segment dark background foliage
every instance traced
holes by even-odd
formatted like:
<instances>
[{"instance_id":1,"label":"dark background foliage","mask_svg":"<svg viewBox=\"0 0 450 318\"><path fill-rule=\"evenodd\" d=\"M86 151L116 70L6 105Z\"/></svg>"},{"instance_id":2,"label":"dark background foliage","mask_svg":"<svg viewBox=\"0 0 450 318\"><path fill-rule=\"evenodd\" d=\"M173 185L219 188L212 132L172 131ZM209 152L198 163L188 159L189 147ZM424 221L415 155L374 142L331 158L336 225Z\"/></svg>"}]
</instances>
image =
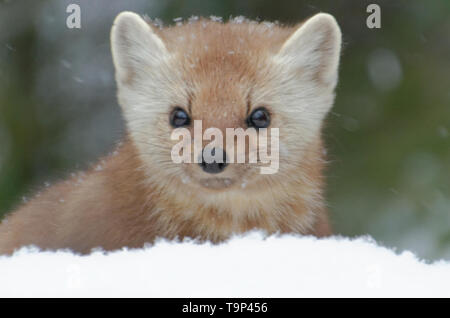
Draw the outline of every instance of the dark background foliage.
<instances>
[{"instance_id":1,"label":"dark background foliage","mask_svg":"<svg viewBox=\"0 0 450 318\"><path fill-rule=\"evenodd\" d=\"M345 236L370 235L383 244L411 250L428 259L450 258L450 2L445 0L425 1L380 1L382 25L380 29L370 29L366 27L368 1L277 1L249 0L221 1L92 0L0 1L0 216L19 204L41 187L67 176L70 172L85 168L94 162L100 155L108 153L122 134L124 126L115 96L115 87L109 43L109 32L114 18L120 11L129 10L159 18L170 25L176 17L188 18L192 15L228 17L242 15L254 19L296 23L320 11L333 13L342 28L344 44L336 104L328 118L325 132L330 160L327 195L335 232ZM66 8L71 2L81 5L81 29L67 29L66 24Z\"/></svg>"}]
</instances>

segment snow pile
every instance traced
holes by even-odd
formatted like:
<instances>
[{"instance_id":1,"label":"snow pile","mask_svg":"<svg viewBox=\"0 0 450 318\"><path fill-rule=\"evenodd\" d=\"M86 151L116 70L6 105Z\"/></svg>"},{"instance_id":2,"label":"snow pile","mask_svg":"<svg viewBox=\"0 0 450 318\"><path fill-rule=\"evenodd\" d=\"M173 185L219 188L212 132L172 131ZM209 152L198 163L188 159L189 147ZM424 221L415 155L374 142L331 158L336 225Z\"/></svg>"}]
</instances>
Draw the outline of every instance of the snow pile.
<instances>
[{"instance_id":1,"label":"snow pile","mask_svg":"<svg viewBox=\"0 0 450 318\"><path fill-rule=\"evenodd\" d=\"M144 249L126 250L109 253L98 251L88 256L78 256L66 251L54 252L41 252L28 248L21 249L12 257L0 257L0 297L18 296L61 297L71 296L104 297L319 297L419 296L450 297L450 262L424 263L408 251L399 255L367 238L353 240L336 237L327 239L293 236L273 236L265 238L260 234L254 232L242 237L236 237L221 245L201 244L190 242L177 243L161 241Z\"/></svg>"}]
</instances>

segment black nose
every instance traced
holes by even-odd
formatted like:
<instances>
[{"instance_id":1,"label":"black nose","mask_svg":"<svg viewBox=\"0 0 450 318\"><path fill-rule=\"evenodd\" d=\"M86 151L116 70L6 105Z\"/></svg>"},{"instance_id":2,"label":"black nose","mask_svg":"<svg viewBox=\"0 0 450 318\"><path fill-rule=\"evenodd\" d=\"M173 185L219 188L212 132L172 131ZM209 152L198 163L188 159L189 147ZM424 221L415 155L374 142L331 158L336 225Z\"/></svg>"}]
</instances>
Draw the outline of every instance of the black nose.
<instances>
[{"instance_id":1,"label":"black nose","mask_svg":"<svg viewBox=\"0 0 450 318\"><path fill-rule=\"evenodd\" d=\"M222 172L226 167L227 166L227 162L226 152L223 150L219 148L213 148L210 152L211 153L211 157L209 157L209 151L209 150L204 149L202 152L202 159L200 163L199 161L199 164L205 172L214 174ZM216 150L218 153L217 157L218 155L220 158L220 152L222 155L222 160L218 160L218 162L216 162L215 158L216 154Z\"/></svg>"}]
</instances>

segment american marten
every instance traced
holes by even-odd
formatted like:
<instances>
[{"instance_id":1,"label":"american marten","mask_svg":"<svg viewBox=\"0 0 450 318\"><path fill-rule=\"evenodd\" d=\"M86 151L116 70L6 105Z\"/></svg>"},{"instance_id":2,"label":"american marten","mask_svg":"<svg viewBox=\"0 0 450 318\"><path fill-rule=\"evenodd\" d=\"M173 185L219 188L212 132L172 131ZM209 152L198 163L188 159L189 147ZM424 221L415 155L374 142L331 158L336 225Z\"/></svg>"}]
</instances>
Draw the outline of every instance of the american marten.
<instances>
[{"instance_id":1,"label":"american marten","mask_svg":"<svg viewBox=\"0 0 450 318\"><path fill-rule=\"evenodd\" d=\"M0 225L0 254L9 254L21 246L34 245L44 249L68 248L83 255L98 247L108 250L140 247L159 238L175 239L192 238L202 241L220 242L235 234L261 228L267 233L293 233L322 236L331 234L323 193L325 152L321 136L322 124L334 101L341 44L341 32L334 18L330 14L320 13L295 26L287 26L238 18L225 22L203 18L194 19L168 27L160 27L134 13L122 12L114 21L111 33L111 44L119 101L127 127L125 136L111 155L103 158L89 170L49 187L6 217ZM171 138L173 131L182 128L194 133L194 121L202 122L201 133L213 127L223 131L227 128L279 129L279 167L275 173L260 173L261 162L228 163L220 160L175 163L171 155L174 145L180 142ZM216 151L224 158L233 150L224 147ZM205 142L200 147L201 160ZM249 147L245 147L244 153L250 154Z\"/></svg>"}]
</instances>

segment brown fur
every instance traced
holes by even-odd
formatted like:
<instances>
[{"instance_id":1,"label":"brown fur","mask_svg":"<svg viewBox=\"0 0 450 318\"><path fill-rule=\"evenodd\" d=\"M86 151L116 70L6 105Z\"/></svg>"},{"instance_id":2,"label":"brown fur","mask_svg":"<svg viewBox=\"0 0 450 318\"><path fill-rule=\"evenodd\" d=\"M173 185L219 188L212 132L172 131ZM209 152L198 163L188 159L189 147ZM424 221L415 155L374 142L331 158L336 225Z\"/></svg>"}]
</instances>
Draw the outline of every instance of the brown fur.
<instances>
[{"instance_id":1,"label":"brown fur","mask_svg":"<svg viewBox=\"0 0 450 318\"><path fill-rule=\"evenodd\" d=\"M284 170L280 161L280 176L255 176L245 189L236 185L225 191L206 189L195 183L183 184L170 175L163 179L164 166L149 165L137 146L139 142L129 135L117 149L117 155L111 155L103 159L102 169L92 169L46 189L32 200L7 217L0 226L0 254L11 253L21 246L33 244L45 249L69 248L77 252L86 253L95 247L111 250L127 247L140 247L158 237L173 239L189 237L219 242L228 238L234 233L242 233L255 228L262 229L269 233L297 233L324 236L331 233L322 194L323 182L323 148L320 136L314 137L303 151L301 160L291 162ZM183 81L190 84L186 94L195 93L195 98L188 96L193 119L203 119L204 128L246 127L244 119L249 108L260 103L261 96L252 97L251 86L242 83L255 83L264 78L266 70L260 67L267 55L274 54L292 33L295 28L268 27L263 24L222 24L201 20L195 23L155 31L163 40L169 51L177 53ZM168 139L167 114L152 123L162 139ZM275 111L273 120L280 128L287 119ZM172 144L166 143L165 148L155 148L158 152L169 151ZM245 173L237 168L229 173L237 175ZM220 116L225 104L229 116ZM192 167L185 167L194 178L198 171L191 171Z\"/></svg>"}]
</instances>

